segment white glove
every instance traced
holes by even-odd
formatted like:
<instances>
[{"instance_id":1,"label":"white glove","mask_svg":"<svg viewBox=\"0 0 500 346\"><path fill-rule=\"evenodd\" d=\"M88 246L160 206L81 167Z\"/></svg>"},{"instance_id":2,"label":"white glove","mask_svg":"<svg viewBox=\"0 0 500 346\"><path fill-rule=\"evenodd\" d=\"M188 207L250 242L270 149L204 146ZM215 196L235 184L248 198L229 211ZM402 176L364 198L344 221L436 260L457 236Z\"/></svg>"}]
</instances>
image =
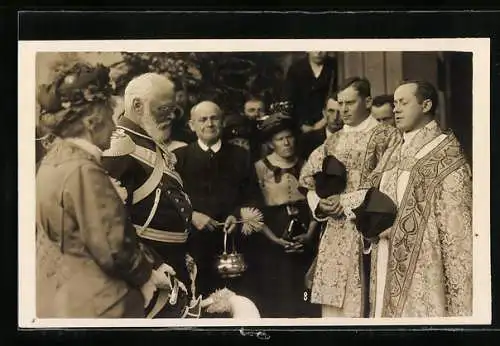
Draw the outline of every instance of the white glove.
<instances>
[{"instance_id":1,"label":"white glove","mask_svg":"<svg viewBox=\"0 0 500 346\"><path fill-rule=\"evenodd\" d=\"M155 271L163 272L161 273L166 272L171 275L176 275L174 268L165 263L160 264L162 265Z\"/></svg>"},{"instance_id":2,"label":"white glove","mask_svg":"<svg viewBox=\"0 0 500 346\"><path fill-rule=\"evenodd\" d=\"M188 293L187 290L186 286L179 280L178 279L178 284L180 289L186 294Z\"/></svg>"},{"instance_id":3,"label":"white glove","mask_svg":"<svg viewBox=\"0 0 500 346\"><path fill-rule=\"evenodd\" d=\"M163 263L158 269L154 270L153 269L152 280L157 287L161 289L172 289L173 282L169 276L175 276L176 272L173 268L165 263ZM186 287L181 281L177 280L179 285L179 288L186 293L187 293Z\"/></svg>"},{"instance_id":4,"label":"white glove","mask_svg":"<svg viewBox=\"0 0 500 346\"><path fill-rule=\"evenodd\" d=\"M157 287L152 280L153 276L140 288L140 289L144 299L144 307L148 306L155 293L157 289Z\"/></svg>"},{"instance_id":5,"label":"white glove","mask_svg":"<svg viewBox=\"0 0 500 346\"><path fill-rule=\"evenodd\" d=\"M170 278L170 276L174 276L175 274L175 270L170 266L164 263L158 268L159 269L153 270L151 278L152 281L156 286L157 287L161 289L171 289L172 287L172 282Z\"/></svg>"}]
</instances>

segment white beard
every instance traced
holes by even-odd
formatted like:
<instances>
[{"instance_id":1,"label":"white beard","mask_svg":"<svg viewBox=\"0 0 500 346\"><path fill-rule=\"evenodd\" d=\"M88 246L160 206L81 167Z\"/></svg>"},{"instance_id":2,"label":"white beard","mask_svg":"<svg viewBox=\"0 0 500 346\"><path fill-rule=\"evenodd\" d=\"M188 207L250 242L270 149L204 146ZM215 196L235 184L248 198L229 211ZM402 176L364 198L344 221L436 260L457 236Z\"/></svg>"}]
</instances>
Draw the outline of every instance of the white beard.
<instances>
[{"instance_id":1,"label":"white beard","mask_svg":"<svg viewBox=\"0 0 500 346\"><path fill-rule=\"evenodd\" d=\"M165 129L163 130L158 128L158 126L156 122L149 111L149 110L140 118L141 126L152 139L159 144L164 144L169 141L170 135L170 129Z\"/></svg>"}]
</instances>

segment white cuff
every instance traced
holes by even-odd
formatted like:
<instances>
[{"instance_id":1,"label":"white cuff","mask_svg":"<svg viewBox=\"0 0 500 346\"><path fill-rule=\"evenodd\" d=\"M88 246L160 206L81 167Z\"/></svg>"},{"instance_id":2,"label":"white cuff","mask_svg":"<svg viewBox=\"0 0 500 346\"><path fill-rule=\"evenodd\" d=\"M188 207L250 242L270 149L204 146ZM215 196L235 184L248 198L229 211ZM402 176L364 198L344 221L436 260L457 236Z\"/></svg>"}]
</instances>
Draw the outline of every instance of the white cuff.
<instances>
[{"instance_id":1,"label":"white cuff","mask_svg":"<svg viewBox=\"0 0 500 346\"><path fill-rule=\"evenodd\" d=\"M319 196L317 195L315 191L309 191L307 194L307 198L308 204L311 210L314 219L320 222L327 221L328 217L323 218L319 218L316 214L316 210L320 200Z\"/></svg>"}]
</instances>

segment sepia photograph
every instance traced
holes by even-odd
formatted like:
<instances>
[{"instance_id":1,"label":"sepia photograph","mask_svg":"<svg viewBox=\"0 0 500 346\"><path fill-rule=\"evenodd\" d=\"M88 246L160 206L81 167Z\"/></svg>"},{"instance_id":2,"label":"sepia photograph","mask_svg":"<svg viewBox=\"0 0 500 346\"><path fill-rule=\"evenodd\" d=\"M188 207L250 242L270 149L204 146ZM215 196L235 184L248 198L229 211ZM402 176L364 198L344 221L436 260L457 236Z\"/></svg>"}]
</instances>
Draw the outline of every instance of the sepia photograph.
<instances>
[{"instance_id":1,"label":"sepia photograph","mask_svg":"<svg viewBox=\"0 0 500 346\"><path fill-rule=\"evenodd\" d=\"M55 327L282 326L491 324L491 304L489 198L489 39L386 39L344 40L184 40L19 42L19 200L25 210L19 214L19 324L31 328Z\"/></svg>"}]
</instances>

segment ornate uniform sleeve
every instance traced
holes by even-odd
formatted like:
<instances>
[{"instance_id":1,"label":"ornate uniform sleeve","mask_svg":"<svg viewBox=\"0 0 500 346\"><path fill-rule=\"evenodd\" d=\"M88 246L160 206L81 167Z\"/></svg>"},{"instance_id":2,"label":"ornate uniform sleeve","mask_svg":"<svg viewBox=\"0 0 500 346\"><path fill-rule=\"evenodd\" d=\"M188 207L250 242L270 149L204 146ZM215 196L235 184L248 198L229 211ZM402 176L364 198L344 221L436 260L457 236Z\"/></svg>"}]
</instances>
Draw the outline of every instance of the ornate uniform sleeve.
<instances>
[{"instance_id":1,"label":"ornate uniform sleeve","mask_svg":"<svg viewBox=\"0 0 500 346\"><path fill-rule=\"evenodd\" d=\"M301 190L306 194L309 207L315 219L319 221L323 221L327 218L319 218L315 212L320 200L318 196L315 191L316 186L315 185L314 175L322 170L322 165L325 155L324 143L314 150L309 157L302 168L299 179L299 185Z\"/></svg>"},{"instance_id":2,"label":"ornate uniform sleeve","mask_svg":"<svg viewBox=\"0 0 500 346\"><path fill-rule=\"evenodd\" d=\"M468 165L464 165L445 178L436 195L435 202L436 217L439 235L444 271L446 302L448 316L472 316L473 275L472 271L473 261L472 200L472 181Z\"/></svg>"},{"instance_id":3,"label":"ornate uniform sleeve","mask_svg":"<svg viewBox=\"0 0 500 346\"><path fill-rule=\"evenodd\" d=\"M99 266L110 275L121 278L133 286L139 287L146 283L151 276L153 265L153 260L138 242L134 229L127 216L123 203L104 170L97 166L89 164L81 167L71 174L65 184L64 191L64 203L70 205L75 214L75 218L79 226L83 242Z\"/></svg>"},{"instance_id":4,"label":"ornate uniform sleeve","mask_svg":"<svg viewBox=\"0 0 500 346\"><path fill-rule=\"evenodd\" d=\"M112 133L110 148L103 153L101 165L105 168L111 177L117 180L121 180L124 173L130 166L134 159L129 154L133 153L135 149L135 144L131 138L121 129L117 129Z\"/></svg>"}]
</instances>

